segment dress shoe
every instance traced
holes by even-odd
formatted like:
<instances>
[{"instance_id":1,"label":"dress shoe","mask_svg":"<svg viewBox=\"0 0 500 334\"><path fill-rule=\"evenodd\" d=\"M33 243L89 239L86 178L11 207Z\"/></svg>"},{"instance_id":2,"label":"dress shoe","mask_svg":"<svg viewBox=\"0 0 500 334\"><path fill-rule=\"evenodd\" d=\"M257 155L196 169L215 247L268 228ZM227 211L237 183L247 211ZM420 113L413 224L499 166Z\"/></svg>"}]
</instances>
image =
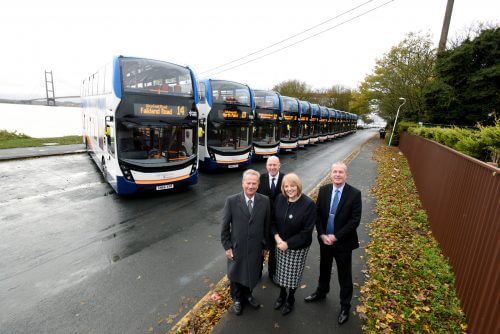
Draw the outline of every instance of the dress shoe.
<instances>
[{"instance_id":1,"label":"dress shoe","mask_svg":"<svg viewBox=\"0 0 500 334\"><path fill-rule=\"evenodd\" d=\"M284 316L290 313L290 311L291 313L294 307L294 304L287 302L285 302L285 303L282 310L282 315L284 315Z\"/></svg>"},{"instance_id":2,"label":"dress shoe","mask_svg":"<svg viewBox=\"0 0 500 334\"><path fill-rule=\"evenodd\" d=\"M342 309L339 314L338 319L338 324L341 325L346 322L348 321L349 315L349 310L345 309Z\"/></svg>"},{"instance_id":3,"label":"dress shoe","mask_svg":"<svg viewBox=\"0 0 500 334\"><path fill-rule=\"evenodd\" d=\"M236 301L233 306L233 309L236 315L241 315L243 310L242 303L240 301Z\"/></svg>"},{"instance_id":4,"label":"dress shoe","mask_svg":"<svg viewBox=\"0 0 500 334\"><path fill-rule=\"evenodd\" d=\"M318 293L317 291L306 297L305 298L304 300L307 302L313 302L318 301L324 299L325 299L326 295L324 294Z\"/></svg>"},{"instance_id":5,"label":"dress shoe","mask_svg":"<svg viewBox=\"0 0 500 334\"><path fill-rule=\"evenodd\" d=\"M249 305L253 307L255 309L256 309L260 308L260 303L252 296L251 296L247 298Z\"/></svg>"},{"instance_id":6,"label":"dress shoe","mask_svg":"<svg viewBox=\"0 0 500 334\"><path fill-rule=\"evenodd\" d=\"M286 298L279 296L274 305L274 309L277 310L283 306L285 299Z\"/></svg>"}]
</instances>

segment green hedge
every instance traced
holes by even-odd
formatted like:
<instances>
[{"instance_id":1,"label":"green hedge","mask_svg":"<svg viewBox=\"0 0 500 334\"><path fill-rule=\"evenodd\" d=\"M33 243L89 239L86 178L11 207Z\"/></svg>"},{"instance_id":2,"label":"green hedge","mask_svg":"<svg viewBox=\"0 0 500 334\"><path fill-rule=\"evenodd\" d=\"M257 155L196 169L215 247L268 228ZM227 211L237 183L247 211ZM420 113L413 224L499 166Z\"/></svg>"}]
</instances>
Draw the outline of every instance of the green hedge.
<instances>
[{"instance_id":1,"label":"green hedge","mask_svg":"<svg viewBox=\"0 0 500 334\"><path fill-rule=\"evenodd\" d=\"M496 126L485 127L479 126L479 130L472 130L455 127L451 128L443 128L435 127L431 128L419 127L407 127L408 132L437 142L447 146L465 154L486 162L491 161L499 163L500 157L500 122L497 121Z\"/></svg>"}]
</instances>

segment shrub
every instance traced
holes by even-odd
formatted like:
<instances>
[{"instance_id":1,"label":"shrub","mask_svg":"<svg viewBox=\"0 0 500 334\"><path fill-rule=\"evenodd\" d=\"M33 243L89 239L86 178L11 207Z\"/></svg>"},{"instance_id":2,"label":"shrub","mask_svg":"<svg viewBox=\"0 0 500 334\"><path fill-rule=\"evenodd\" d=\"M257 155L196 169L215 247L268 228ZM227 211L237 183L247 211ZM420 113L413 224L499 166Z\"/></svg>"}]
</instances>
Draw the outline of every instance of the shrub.
<instances>
[{"instance_id":1,"label":"shrub","mask_svg":"<svg viewBox=\"0 0 500 334\"><path fill-rule=\"evenodd\" d=\"M412 127L408 128L408 132L440 143L461 152L465 154L483 161L491 161L499 163L500 157L500 122L497 121L495 125L489 127L479 126L478 130L474 130L456 127L452 128L444 128L434 127L430 128L420 127Z\"/></svg>"}]
</instances>

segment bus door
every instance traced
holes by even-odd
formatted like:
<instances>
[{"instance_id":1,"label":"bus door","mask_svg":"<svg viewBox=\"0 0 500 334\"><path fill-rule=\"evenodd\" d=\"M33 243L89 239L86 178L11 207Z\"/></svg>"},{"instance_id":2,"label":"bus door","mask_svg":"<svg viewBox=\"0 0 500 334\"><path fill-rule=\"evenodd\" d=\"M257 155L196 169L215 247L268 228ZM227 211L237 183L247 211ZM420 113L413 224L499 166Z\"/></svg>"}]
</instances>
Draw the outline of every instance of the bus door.
<instances>
[{"instance_id":1,"label":"bus door","mask_svg":"<svg viewBox=\"0 0 500 334\"><path fill-rule=\"evenodd\" d=\"M105 137L103 150L109 154L110 156L114 157L115 153L115 137L114 120L113 116L106 116L105 118L104 137ZM109 155L108 158L109 160Z\"/></svg>"}]
</instances>

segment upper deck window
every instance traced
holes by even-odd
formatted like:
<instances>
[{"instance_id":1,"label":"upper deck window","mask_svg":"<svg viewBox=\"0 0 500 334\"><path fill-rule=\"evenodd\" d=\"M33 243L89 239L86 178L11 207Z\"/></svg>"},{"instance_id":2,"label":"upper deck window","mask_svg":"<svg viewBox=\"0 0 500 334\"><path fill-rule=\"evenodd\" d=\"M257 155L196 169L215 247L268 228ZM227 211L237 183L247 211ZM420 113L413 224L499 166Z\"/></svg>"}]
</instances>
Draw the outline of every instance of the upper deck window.
<instances>
[{"instance_id":1,"label":"upper deck window","mask_svg":"<svg viewBox=\"0 0 500 334\"><path fill-rule=\"evenodd\" d=\"M128 58L122 58L121 63L123 86L125 92L134 92L151 94L170 95L193 96L193 90L190 71L184 67L169 63L155 60Z\"/></svg>"},{"instance_id":2,"label":"upper deck window","mask_svg":"<svg viewBox=\"0 0 500 334\"><path fill-rule=\"evenodd\" d=\"M212 81L212 95L214 103L220 103L237 104L246 106L250 106L250 95L249 88L244 85L232 82L220 81Z\"/></svg>"},{"instance_id":3,"label":"upper deck window","mask_svg":"<svg viewBox=\"0 0 500 334\"><path fill-rule=\"evenodd\" d=\"M265 91L258 90L254 91L254 96L255 106L256 108L271 109L279 110L279 99L278 95L274 92L270 91Z\"/></svg>"},{"instance_id":4,"label":"upper deck window","mask_svg":"<svg viewBox=\"0 0 500 334\"><path fill-rule=\"evenodd\" d=\"M283 103L284 111L287 112L298 112L298 103L297 99L288 97L283 97Z\"/></svg>"}]
</instances>

